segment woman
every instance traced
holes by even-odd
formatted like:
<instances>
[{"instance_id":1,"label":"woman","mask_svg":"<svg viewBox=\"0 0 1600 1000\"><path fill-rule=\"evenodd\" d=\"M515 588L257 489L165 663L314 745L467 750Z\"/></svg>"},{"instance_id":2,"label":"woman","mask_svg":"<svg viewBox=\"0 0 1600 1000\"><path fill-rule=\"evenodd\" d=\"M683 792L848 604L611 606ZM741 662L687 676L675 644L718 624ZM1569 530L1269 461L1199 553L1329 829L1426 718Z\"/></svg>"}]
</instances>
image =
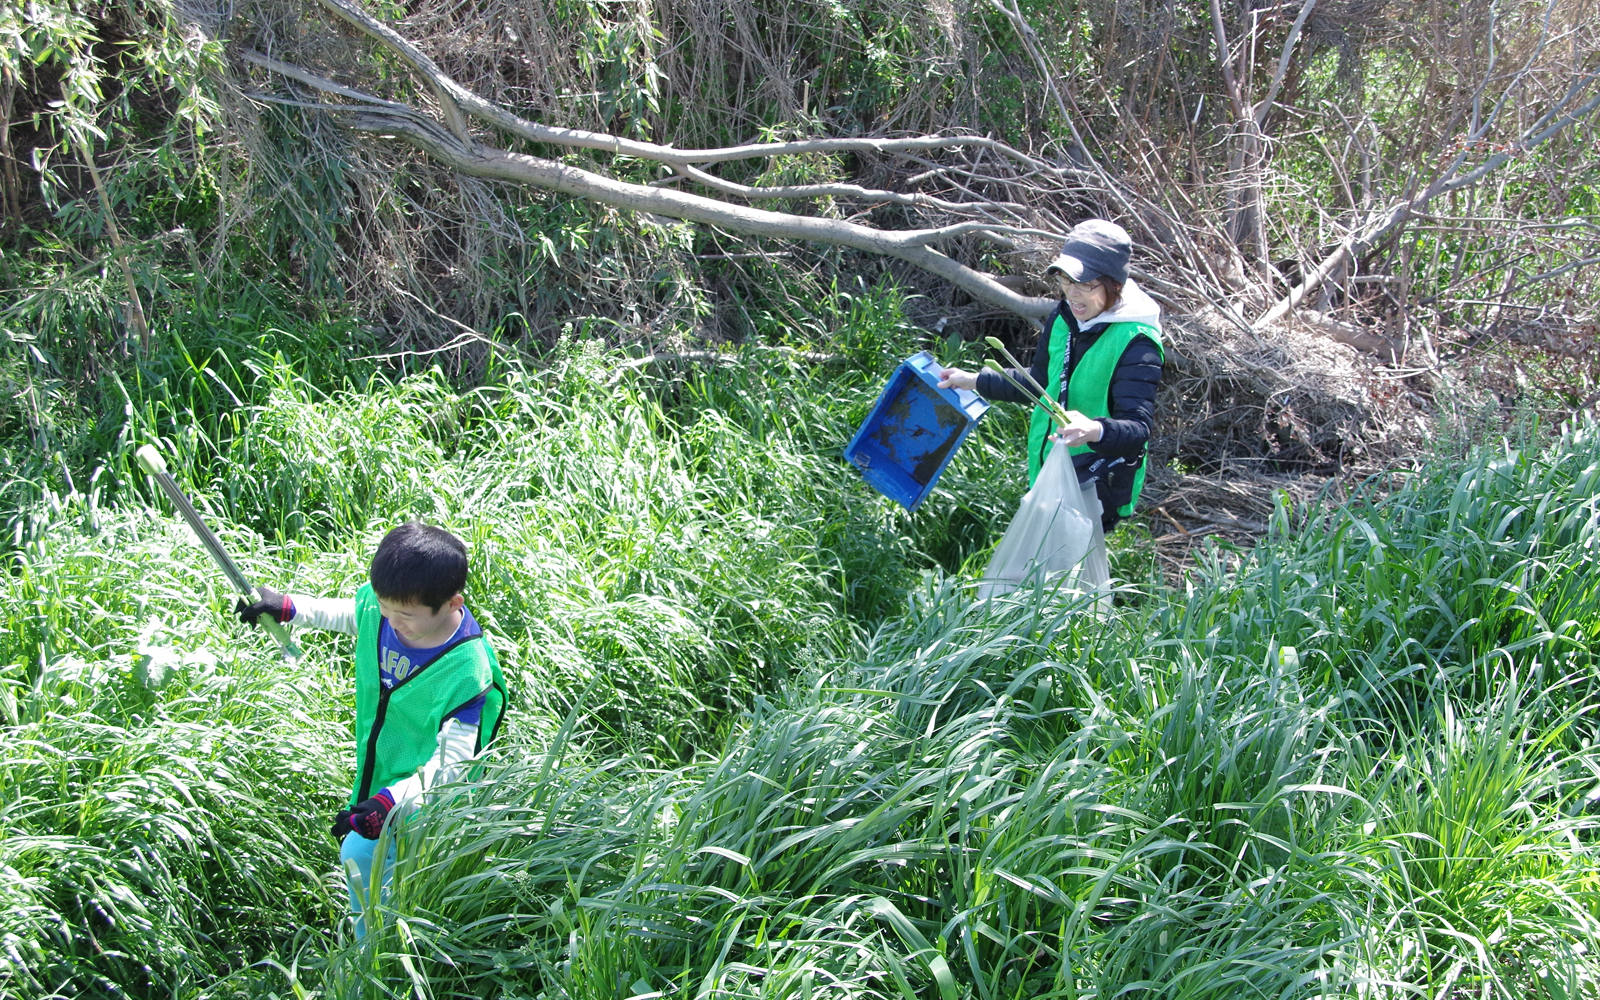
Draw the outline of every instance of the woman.
<instances>
[{"instance_id":1,"label":"woman","mask_svg":"<svg viewBox=\"0 0 1600 1000\"><path fill-rule=\"evenodd\" d=\"M1106 532L1132 512L1145 477L1145 461L1163 360L1159 306L1128 277L1131 237L1118 225L1093 218L1074 227L1060 253L1045 271L1063 297L1048 321L1034 353L1029 379L1020 370L1008 369L1009 376L1024 387L1037 382L1068 411L1069 425L1053 430L1049 411L1036 403L1031 418L1028 452L1030 486L1054 442L1069 446L1081 485L1095 484ZM994 370L974 373L952 368L942 370L940 386L973 390L990 400L1037 402L1035 393L1018 388Z\"/></svg>"}]
</instances>

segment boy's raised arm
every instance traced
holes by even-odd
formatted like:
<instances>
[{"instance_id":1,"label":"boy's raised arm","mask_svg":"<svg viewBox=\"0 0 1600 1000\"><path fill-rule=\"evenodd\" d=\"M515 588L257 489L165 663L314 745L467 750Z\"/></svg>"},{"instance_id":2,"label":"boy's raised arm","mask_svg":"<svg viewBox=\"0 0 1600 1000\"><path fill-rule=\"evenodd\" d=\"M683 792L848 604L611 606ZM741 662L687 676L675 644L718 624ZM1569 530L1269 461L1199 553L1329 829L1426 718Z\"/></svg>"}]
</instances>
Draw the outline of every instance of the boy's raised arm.
<instances>
[{"instance_id":1,"label":"boy's raised arm","mask_svg":"<svg viewBox=\"0 0 1600 1000\"><path fill-rule=\"evenodd\" d=\"M265 615L280 623L335 631L353 635L358 631L354 598L319 598L303 595L282 594L263 586L257 588L261 599L248 604L241 599L235 609L244 623L254 625L259 617Z\"/></svg>"}]
</instances>

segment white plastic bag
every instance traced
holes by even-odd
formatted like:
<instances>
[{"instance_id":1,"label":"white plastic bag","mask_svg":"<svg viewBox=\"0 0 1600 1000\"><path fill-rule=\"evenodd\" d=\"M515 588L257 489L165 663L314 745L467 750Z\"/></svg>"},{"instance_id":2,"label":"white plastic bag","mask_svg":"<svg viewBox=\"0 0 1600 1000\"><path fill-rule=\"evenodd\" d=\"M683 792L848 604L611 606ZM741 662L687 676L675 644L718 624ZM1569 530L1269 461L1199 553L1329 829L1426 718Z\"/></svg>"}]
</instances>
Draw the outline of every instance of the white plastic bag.
<instances>
[{"instance_id":1,"label":"white plastic bag","mask_svg":"<svg viewBox=\"0 0 1600 1000\"><path fill-rule=\"evenodd\" d=\"M1065 593L1102 594L1102 604L1109 598L1109 567L1101 521L1102 508L1094 486L1080 487L1068 448L1058 444L1052 447L1036 480L1002 538L976 591L980 598L1007 594L1041 574L1048 584L1060 585Z\"/></svg>"}]
</instances>

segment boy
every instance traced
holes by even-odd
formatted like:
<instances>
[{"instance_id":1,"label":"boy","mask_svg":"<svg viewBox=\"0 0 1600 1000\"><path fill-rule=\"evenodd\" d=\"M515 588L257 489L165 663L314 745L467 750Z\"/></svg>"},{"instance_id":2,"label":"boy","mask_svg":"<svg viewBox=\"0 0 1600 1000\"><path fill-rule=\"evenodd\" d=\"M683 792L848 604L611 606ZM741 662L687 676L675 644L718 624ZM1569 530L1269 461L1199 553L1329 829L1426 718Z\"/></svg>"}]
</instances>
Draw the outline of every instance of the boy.
<instances>
[{"instance_id":1,"label":"boy","mask_svg":"<svg viewBox=\"0 0 1600 1000\"><path fill-rule=\"evenodd\" d=\"M351 599L325 599L280 594L261 586L257 602L239 601L235 611L251 626L264 614L278 621L356 635L356 780L347 808L337 813L331 833L340 842L357 937L365 935L362 894L371 881L375 843L390 815L401 816L417 809L427 788L464 777L464 764L495 737L505 705L505 688L497 660L461 595L469 571L465 545L449 531L412 521L391 530L380 542L370 567L369 582ZM360 878L350 876L352 860Z\"/></svg>"}]
</instances>

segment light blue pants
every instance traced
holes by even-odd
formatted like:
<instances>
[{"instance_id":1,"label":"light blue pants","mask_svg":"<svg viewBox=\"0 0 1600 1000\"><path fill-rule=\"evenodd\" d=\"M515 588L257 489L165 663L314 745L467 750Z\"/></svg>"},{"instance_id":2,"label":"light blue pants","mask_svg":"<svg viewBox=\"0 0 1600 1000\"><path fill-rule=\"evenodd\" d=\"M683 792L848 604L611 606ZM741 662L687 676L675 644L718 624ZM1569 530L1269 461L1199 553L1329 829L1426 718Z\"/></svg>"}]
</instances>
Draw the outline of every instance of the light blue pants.
<instances>
[{"instance_id":1,"label":"light blue pants","mask_svg":"<svg viewBox=\"0 0 1600 1000\"><path fill-rule=\"evenodd\" d=\"M369 894L372 878L372 870L378 841L368 839L353 831L346 835L341 843L341 867L345 873L356 939L364 937L366 930L363 913ZM395 857L395 841L390 838L386 860L383 866L380 899L387 902ZM358 874L352 875L350 868L352 861Z\"/></svg>"}]
</instances>

